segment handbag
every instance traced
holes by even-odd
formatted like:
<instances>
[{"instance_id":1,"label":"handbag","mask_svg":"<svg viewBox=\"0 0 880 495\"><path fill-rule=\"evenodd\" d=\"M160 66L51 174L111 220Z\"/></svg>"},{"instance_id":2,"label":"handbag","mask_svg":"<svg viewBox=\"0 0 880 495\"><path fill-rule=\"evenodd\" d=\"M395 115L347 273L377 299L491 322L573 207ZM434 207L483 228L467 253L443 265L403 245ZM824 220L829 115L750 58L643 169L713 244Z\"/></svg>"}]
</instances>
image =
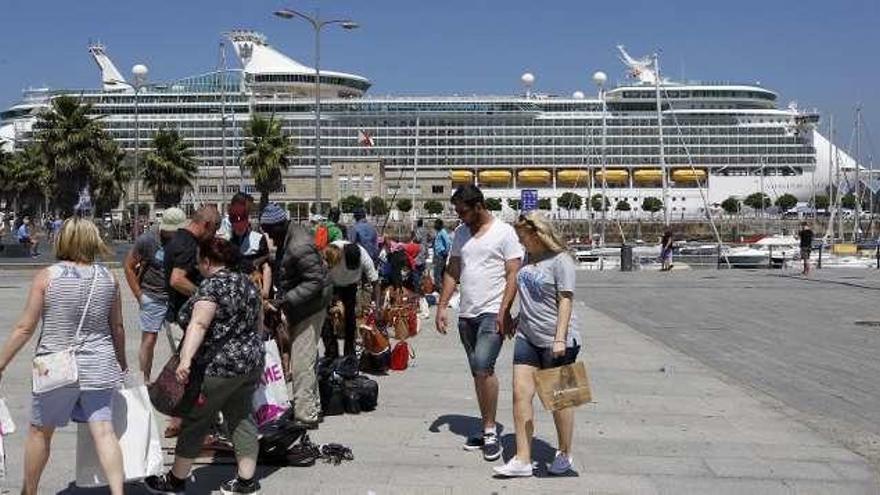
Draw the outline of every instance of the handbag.
<instances>
[{"instance_id":1,"label":"handbag","mask_svg":"<svg viewBox=\"0 0 880 495\"><path fill-rule=\"evenodd\" d=\"M78 368L76 360L76 349L85 318L96 286L98 266L94 266L91 287L76 330L73 344L65 350L45 354L33 357L32 372L32 389L34 394L45 393L63 387L74 384L78 382ZM38 349L43 336L42 330L37 345Z\"/></svg>"},{"instance_id":2,"label":"handbag","mask_svg":"<svg viewBox=\"0 0 880 495\"><path fill-rule=\"evenodd\" d=\"M415 357L414 353L406 341L400 341L395 346L391 354L391 358L390 369L396 371L402 371L408 368L410 359Z\"/></svg>"},{"instance_id":3,"label":"handbag","mask_svg":"<svg viewBox=\"0 0 880 495\"><path fill-rule=\"evenodd\" d=\"M192 365L189 378L186 384L180 383L177 378L176 371L180 364L180 351L185 339L181 338L180 342L175 351L166 363L154 382L147 385L150 401L157 411L169 416L178 417L189 410L196 401L201 391L201 386L205 370L204 366ZM169 342L173 343L173 337L168 333Z\"/></svg>"},{"instance_id":4,"label":"handbag","mask_svg":"<svg viewBox=\"0 0 880 495\"><path fill-rule=\"evenodd\" d=\"M535 377L537 392L542 403L547 411L555 411L578 406L591 401L592 396L585 365L582 361L570 364L536 371Z\"/></svg>"}]
</instances>

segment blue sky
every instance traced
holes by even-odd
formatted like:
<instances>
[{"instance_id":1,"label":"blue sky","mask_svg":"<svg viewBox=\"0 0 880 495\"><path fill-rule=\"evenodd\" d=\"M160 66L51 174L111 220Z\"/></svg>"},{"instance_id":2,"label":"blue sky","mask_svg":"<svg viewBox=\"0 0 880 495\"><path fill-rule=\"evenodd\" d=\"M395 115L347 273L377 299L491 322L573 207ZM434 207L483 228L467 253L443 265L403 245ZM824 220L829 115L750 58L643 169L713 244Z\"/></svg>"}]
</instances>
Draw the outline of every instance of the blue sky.
<instances>
[{"instance_id":1,"label":"blue sky","mask_svg":"<svg viewBox=\"0 0 880 495\"><path fill-rule=\"evenodd\" d=\"M17 101L24 86L97 87L98 71L85 49L90 40L104 41L112 58L126 75L134 63L143 62L150 66L152 81L173 79L215 68L218 60L217 45L224 30L241 27L263 31L273 45L306 64L312 64L312 31L305 23L277 20L270 12L285 5L334 17L349 16L363 25L358 31L327 30L322 38L324 67L363 74L373 80L372 94L509 94L520 91L519 75L527 70L536 74L536 91L566 95L578 89L593 93L589 77L596 70L605 70L612 81L622 81L624 74L613 46L624 43L635 56L661 49L664 72L675 78L756 82L779 92L782 105L794 99L803 107L835 114L842 146L849 144L855 104L862 103L873 143L880 141L880 83L880 0L739 0L731 2L689 0L598 2L583 0L472 0L468 1L380 0L275 1L269 0L155 0L148 2L110 0L0 0L0 106L5 107Z\"/></svg>"}]
</instances>

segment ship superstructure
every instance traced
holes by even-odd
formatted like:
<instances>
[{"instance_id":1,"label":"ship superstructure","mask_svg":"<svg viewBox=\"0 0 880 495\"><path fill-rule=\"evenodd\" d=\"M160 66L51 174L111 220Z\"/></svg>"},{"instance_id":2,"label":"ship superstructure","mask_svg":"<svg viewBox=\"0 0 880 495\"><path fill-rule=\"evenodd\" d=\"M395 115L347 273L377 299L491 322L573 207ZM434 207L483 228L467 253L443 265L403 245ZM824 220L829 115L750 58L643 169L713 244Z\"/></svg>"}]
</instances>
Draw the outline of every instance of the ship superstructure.
<instances>
[{"instance_id":1,"label":"ship superstructure","mask_svg":"<svg viewBox=\"0 0 880 495\"><path fill-rule=\"evenodd\" d=\"M660 84L665 157L665 167L660 166L654 75L646 59L634 59L620 46L621 55L635 81L608 90L604 154L602 146L602 101L597 97L560 97L536 94L503 96L366 97L371 82L359 75L321 70L322 166L325 175L324 200L330 203L350 194L417 198L446 200L457 185L476 182L490 198L519 198L521 188L537 188L540 197L554 200L566 191L596 195L604 182L612 208L620 199L629 202L636 216L645 197L662 197L660 189L664 172L669 184L669 208L673 218L706 215L700 189L708 193L708 204L717 204L732 195L743 197L758 191L760 176L764 175L765 192L773 197L790 192L806 200L815 189L821 192L828 182L828 143L816 130L819 114L802 111L793 105L780 108L777 93L756 84L686 83L663 80ZM138 95L142 146L161 128L175 128L192 147L202 167L193 201L222 202L238 189L253 190L253 181L238 166L246 123L255 112L278 117L298 149L281 189L272 200L306 205L314 199L314 157L314 70L277 51L259 32L240 30L227 33L241 68L217 70L171 82L147 85ZM134 151L134 93L112 64L103 45L89 47L102 72L101 90L39 90L25 93L25 101L2 113L0 135L19 146L30 138L35 115L57 94L73 94L92 106L109 133L127 150ZM349 164L378 163L380 172L330 173ZM230 179L222 191L221 171L225 167Z\"/></svg>"}]
</instances>

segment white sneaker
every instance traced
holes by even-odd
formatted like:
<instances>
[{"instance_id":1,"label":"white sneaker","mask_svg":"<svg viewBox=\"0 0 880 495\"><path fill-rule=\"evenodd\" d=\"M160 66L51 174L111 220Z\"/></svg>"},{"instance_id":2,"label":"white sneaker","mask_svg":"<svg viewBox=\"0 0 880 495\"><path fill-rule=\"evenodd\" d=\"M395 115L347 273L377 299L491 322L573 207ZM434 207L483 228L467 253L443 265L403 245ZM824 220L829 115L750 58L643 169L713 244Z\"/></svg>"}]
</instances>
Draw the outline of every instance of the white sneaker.
<instances>
[{"instance_id":1,"label":"white sneaker","mask_svg":"<svg viewBox=\"0 0 880 495\"><path fill-rule=\"evenodd\" d=\"M526 463L522 462L515 457L512 457L507 463L502 466L498 466L493 468L496 476L508 478L511 477L530 477L533 473L533 467L531 463Z\"/></svg>"},{"instance_id":2,"label":"white sneaker","mask_svg":"<svg viewBox=\"0 0 880 495\"><path fill-rule=\"evenodd\" d=\"M555 475L562 475L572 470L572 458L568 455L565 454L560 451L557 451L553 462L548 468L548 473Z\"/></svg>"}]
</instances>

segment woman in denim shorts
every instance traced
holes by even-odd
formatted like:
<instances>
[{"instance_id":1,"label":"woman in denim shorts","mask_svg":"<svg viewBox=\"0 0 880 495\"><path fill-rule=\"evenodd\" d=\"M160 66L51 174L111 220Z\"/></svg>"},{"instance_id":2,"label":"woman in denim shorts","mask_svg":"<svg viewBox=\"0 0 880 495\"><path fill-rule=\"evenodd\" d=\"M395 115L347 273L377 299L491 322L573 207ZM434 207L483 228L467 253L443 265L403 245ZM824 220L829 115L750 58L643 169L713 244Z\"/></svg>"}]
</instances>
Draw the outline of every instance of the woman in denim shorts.
<instances>
[{"instance_id":1,"label":"woman in denim shorts","mask_svg":"<svg viewBox=\"0 0 880 495\"><path fill-rule=\"evenodd\" d=\"M32 413L25 449L23 494L37 494L41 476L49 458L51 439L56 428L65 426L71 421L87 423L95 444L99 460L112 494L122 495L124 479L122 455L112 424L112 391L121 385L123 370L127 369L124 345L124 333L120 294L117 281L107 268L95 263L96 257L112 255L101 239L97 227L88 220L74 217L65 221L56 239L56 256L59 262L38 272L31 287L25 308L0 354L0 374L4 371L16 354L31 338L41 318L43 327L34 354L41 355L63 351L74 346L78 373L78 383L32 395ZM80 320L83 325L77 339Z\"/></svg>"},{"instance_id":2,"label":"woman in denim shorts","mask_svg":"<svg viewBox=\"0 0 880 495\"><path fill-rule=\"evenodd\" d=\"M533 400L536 392L535 374L537 370L551 368L573 363L578 355L581 341L572 318L572 304L575 287L575 265L564 244L540 214L534 212L520 218L514 228L527 253L526 259L517 275L517 282L520 305L514 348L513 399L517 453L507 463L494 469L496 475L504 477L532 476L531 446L534 428ZM550 474L559 475L569 472L572 468L571 445L574 421L574 410L570 408L553 412L558 438L558 449L554 460L548 470Z\"/></svg>"}]
</instances>

